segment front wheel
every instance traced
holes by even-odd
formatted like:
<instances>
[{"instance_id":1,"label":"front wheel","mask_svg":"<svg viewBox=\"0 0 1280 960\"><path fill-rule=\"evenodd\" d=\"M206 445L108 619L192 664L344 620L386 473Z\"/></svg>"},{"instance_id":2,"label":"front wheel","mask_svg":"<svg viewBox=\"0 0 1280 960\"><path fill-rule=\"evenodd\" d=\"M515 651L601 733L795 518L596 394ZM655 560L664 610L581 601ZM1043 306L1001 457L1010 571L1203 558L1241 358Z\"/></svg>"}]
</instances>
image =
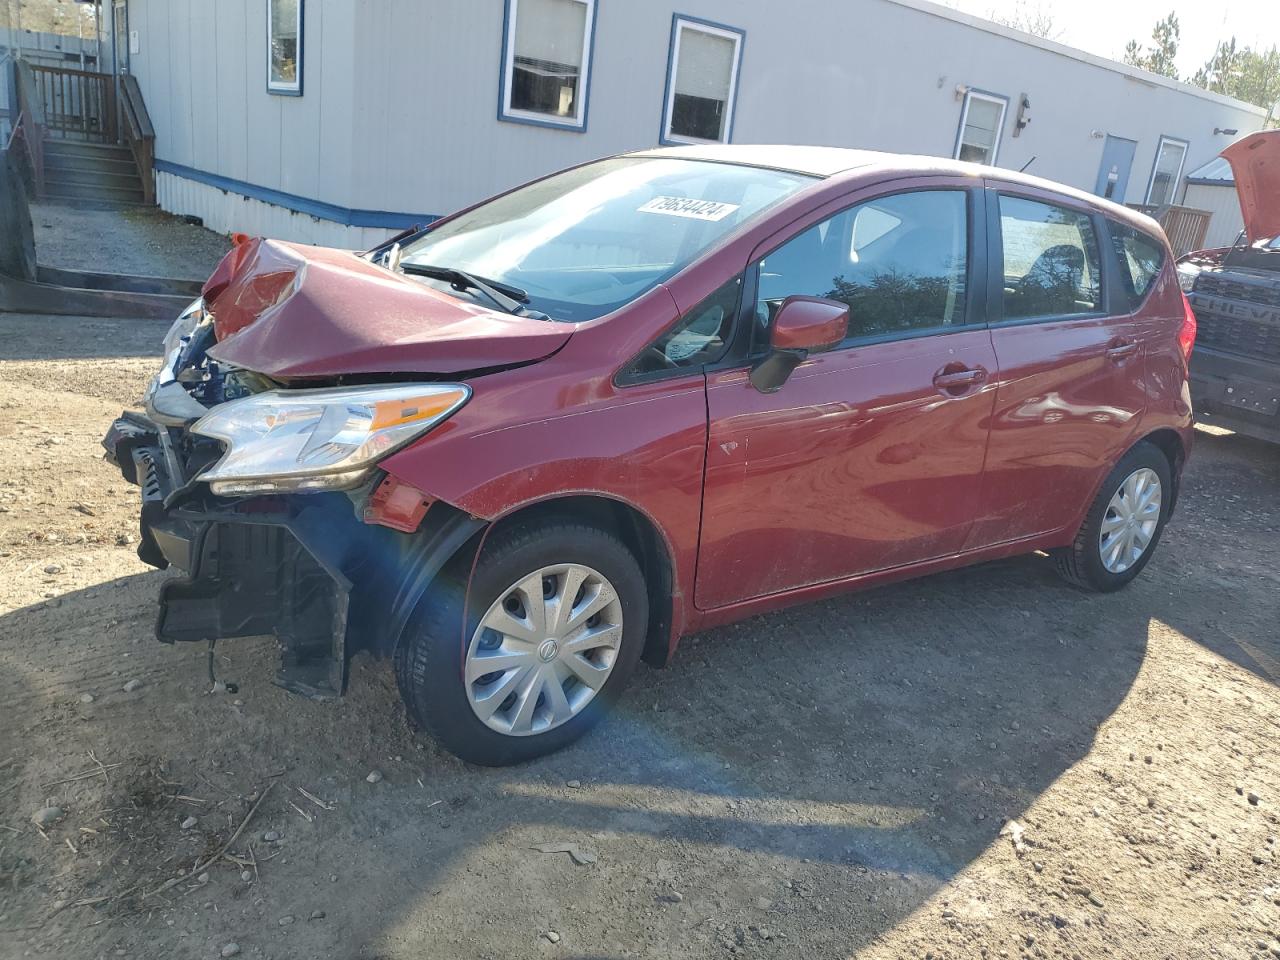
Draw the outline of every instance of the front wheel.
<instances>
[{"instance_id":1,"label":"front wheel","mask_svg":"<svg viewBox=\"0 0 1280 960\"><path fill-rule=\"evenodd\" d=\"M515 763L557 750L583 735L615 703L639 659L647 628L647 594L638 563L623 543L607 531L566 520L501 527L485 542L473 573L465 563L446 570L415 611L396 656L397 684L412 716L454 754L467 761L489 766Z\"/></svg>"},{"instance_id":2,"label":"front wheel","mask_svg":"<svg viewBox=\"0 0 1280 960\"><path fill-rule=\"evenodd\" d=\"M1077 586L1101 592L1117 591L1137 576L1152 556L1169 515L1173 490L1169 462L1159 449L1146 442L1137 445L1126 454L1108 476L1090 509L1072 545L1055 552L1056 566L1063 577Z\"/></svg>"}]
</instances>

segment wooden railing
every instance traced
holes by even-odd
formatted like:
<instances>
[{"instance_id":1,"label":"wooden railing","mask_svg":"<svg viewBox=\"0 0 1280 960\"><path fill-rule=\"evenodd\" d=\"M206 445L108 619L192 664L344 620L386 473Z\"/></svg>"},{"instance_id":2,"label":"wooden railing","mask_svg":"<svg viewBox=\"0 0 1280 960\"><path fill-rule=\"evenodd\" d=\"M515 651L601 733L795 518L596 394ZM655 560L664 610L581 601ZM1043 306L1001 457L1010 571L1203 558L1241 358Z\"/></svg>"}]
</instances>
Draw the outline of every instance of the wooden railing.
<instances>
[{"instance_id":1,"label":"wooden railing","mask_svg":"<svg viewBox=\"0 0 1280 960\"><path fill-rule=\"evenodd\" d=\"M20 112L15 121L4 149L8 155L15 158L24 177L30 181L37 197L44 194L43 161L40 137L32 133L31 125L26 121L27 114Z\"/></svg>"},{"instance_id":2,"label":"wooden railing","mask_svg":"<svg viewBox=\"0 0 1280 960\"><path fill-rule=\"evenodd\" d=\"M116 76L33 64L25 60L17 60L12 64L17 87L18 116L10 140L10 146L20 146L37 198L45 195L44 149L46 140L52 136L113 144L119 142L129 147L137 166L145 204L155 203L154 156L155 133L136 78L127 74L119 76L119 96L117 101Z\"/></svg>"},{"instance_id":3,"label":"wooden railing","mask_svg":"<svg viewBox=\"0 0 1280 960\"><path fill-rule=\"evenodd\" d=\"M1130 206L1156 219L1163 229L1177 257L1202 248L1212 215L1211 211L1177 205L1155 205L1131 204Z\"/></svg>"},{"instance_id":4,"label":"wooden railing","mask_svg":"<svg viewBox=\"0 0 1280 960\"><path fill-rule=\"evenodd\" d=\"M116 142L115 86L112 75L37 64L26 64L35 83L37 96L44 112L46 129L53 135L65 138L108 143Z\"/></svg>"},{"instance_id":5,"label":"wooden railing","mask_svg":"<svg viewBox=\"0 0 1280 960\"><path fill-rule=\"evenodd\" d=\"M122 139L130 148L136 163L143 190L143 201L147 204L155 204L154 151L155 132L151 122L136 78L130 74L121 75L121 103Z\"/></svg>"},{"instance_id":6,"label":"wooden railing","mask_svg":"<svg viewBox=\"0 0 1280 960\"><path fill-rule=\"evenodd\" d=\"M47 135L43 107L29 64L22 60L16 60L14 64L14 76L16 81L18 114L10 139L11 150L20 142L24 149L22 153L27 161L35 197L44 197L44 169L43 146Z\"/></svg>"}]
</instances>

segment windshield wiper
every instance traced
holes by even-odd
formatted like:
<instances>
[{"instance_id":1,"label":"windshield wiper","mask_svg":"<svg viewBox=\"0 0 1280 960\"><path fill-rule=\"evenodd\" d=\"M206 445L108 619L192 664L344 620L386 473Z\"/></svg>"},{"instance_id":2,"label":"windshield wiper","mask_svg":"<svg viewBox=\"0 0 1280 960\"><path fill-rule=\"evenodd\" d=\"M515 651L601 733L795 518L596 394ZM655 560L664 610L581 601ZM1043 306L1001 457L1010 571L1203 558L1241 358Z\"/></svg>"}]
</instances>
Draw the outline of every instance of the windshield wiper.
<instances>
[{"instance_id":1,"label":"windshield wiper","mask_svg":"<svg viewBox=\"0 0 1280 960\"><path fill-rule=\"evenodd\" d=\"M545 319L550 319L546 315L527 309L528 293L518 287L482 278L456 268L409 262L399 262L399 269L408 274L419 275L450 282L453 286L478 290L506 312L516 315Z\"/></svg>"}]
</instances>

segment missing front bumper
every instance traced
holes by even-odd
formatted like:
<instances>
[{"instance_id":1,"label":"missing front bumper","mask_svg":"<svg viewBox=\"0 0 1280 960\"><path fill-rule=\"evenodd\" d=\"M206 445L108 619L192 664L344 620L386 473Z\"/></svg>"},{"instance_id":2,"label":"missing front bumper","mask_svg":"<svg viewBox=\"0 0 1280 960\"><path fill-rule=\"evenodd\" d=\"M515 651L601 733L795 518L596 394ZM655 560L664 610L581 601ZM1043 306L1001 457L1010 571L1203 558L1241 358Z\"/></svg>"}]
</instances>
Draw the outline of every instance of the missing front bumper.
<instances>
[{"instance_id":1,"label":"missing front bumper","mask_svg":"<svg viewBox=\"0 0 1280 960\"><path fill-rule=\"evenodd\" d=\"M315 534L302 516L264 516L248 521L243 517L184 517L180 511L177 519L196 531L190 554L194 561L187 577L171 579L161 586L156 635L164 643L265 636L275 637L280 649L280 665L275 682L285 689L321 700L339 696L345 689L347 630L351 581L316 544Z\"/></svg>"},{"instance_id":2,"label":"missing front bumper","mask_svg":"<svg viewBox=\"0 0 1280 960\"><path fill-rule=\"evenodd\" d=\"M312 495L301 501L285 497L232 503L190 494L188 480L167 429L137 414L127 414L115 422L103 441L108 457L141 492L139 558L161 569L173 565L188 575L166 581L161 587L155 636L163 643L198 642L261 636L274 636L280 648L280 667L274 682L288 690L321 700L339 696L345 688L351 571L360 561L350 503L343 497Z\"/></svg>"},{"instance_id":3,"label":"missing front bumper","mask_svg":"<svg viewBox=\"0 0 1280 960\"><path fill-rule=\"evenodd\" d=\"M344 692L349 655L358 647L379 656L391 655L405 633L414 610L429 597L438 572L464 549L472 549L487 522L440 501L433 504L411 533L363 521L366 503L355 492L298 494L242 499L217 498L187 474L199 472L180 455L183 434L138 414L126 414L116 421L103 441L108 459L118 465L125 479L142 488L140 559L162 569L171 565L187 573L162 585L156 635L167 643L272 635L280 645L281 661L275 683L291 691L324 700Z\"/></svg>"}]
</instances>

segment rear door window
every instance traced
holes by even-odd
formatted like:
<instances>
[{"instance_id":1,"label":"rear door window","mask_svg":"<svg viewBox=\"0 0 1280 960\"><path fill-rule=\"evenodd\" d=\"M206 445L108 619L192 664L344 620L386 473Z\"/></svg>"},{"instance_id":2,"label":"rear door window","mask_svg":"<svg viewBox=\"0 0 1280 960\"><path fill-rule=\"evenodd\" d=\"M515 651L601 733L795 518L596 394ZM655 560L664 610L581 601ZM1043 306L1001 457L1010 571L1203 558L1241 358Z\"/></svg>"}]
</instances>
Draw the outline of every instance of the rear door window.
<instances>
[{"instance_id":1,"label":"rear door window","mask_svg":"<svg viewBox=\"0 0 1280 960\"><path fill-rule=\"evenodd\" d=\"M1149 235L1130 226L1109 220L1107 225L1119 267L1120 286L1124 294L1130 311L1136 310L1143 302L1163 267L1165 255L1163 244Z\"/></svg>"},{"instance_id":2,"label":"rear door window","mask_svg":"<svg viewBox=\"0 0 1280 960\"><path fill-rule=\"evenodd\" d=\"M999 195L999 205L1003 252L1003 319L1020 320L1093 314L1102 310L1098 244L1091 216L1069 208L1013 196Z\"/></svg>"}]
</instances>

